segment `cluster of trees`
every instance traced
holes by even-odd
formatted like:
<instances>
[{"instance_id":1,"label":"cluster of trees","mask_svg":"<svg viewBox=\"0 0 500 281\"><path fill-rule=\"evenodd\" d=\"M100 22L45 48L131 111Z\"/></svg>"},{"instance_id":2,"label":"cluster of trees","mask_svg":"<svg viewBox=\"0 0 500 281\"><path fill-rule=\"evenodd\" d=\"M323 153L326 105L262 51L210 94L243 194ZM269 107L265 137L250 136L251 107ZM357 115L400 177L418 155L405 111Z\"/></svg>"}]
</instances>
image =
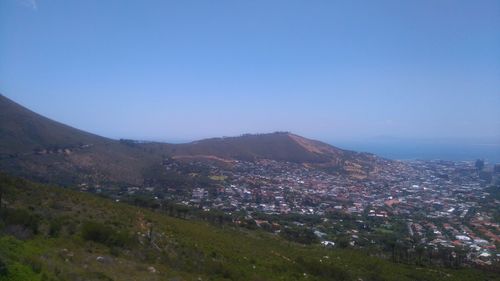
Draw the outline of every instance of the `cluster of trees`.
<instances>
[{"instance_id":1,"label":"cluster of trees","mask_svg":"<svg viewBox=\"0 0 500 281\"><path fill-rule=\"evenodd\" d=\"M23 232L28 231L30 235L37 234L39 229L40 217L27 210L23 209L1 208L0 211L0 222L4 227L11 226L17 226L21 228L17 232ZM16 232L12 234L17 234Z\"/></svg>"},{"instance_id":2,"label":"cluster of trees","mask_svg":"<svg viewBox=\"0 0 500 281\"><path fill-rule=\"evenodd\" d=\"M281 230L280 235L284 238L291 241L297 242L303 244L310 244L317 243L319 242L318 238L314 233L313 231L308 228L300 227L286 227Z\"/></svg>"},{"instance_id":3,"label":"cluster of trees","mask_svg":"<svg viewBox=\"0 0 500 281\"><path fill-rule=\"evenodd\" d=\"M6 263L0 258L0 277L5 276L8 274L8 268Z\"/></svg>"},{"instance_id":4,"label":"cluster of trees","mask_svg":"<svg viewBox=\"0 0 500 281\"><path fill-rule=\"evenodd\" d=\"M411 240L404 237L400 232L391 232L393 233L369 235L368 239L373 243L362 243L362 240L359 240L361 246L363 246L371 255L380 256L384 256L392 261L396 263L411 264L422 266L429 266L438 265L448 267L460 267L467 263L467 253L464 248L456 247L452 248L446 247L432 247L421 244L417 238Z\"/></svg>"},{"instance_id":5,"label":"cluster of trees","mask_svg":"<svg viewBox=\"0 0 500 281\"><path fill-rule=\"evenodd\" d=\"M216 225L220 225L232 223L235 221L237 216L230 215L220 210L215 210L205 211L199 208L187 206L170 200L157 200L153 199L148 196L134 195L127 198L124 202L140 207L152 209L152 210L163 213L169 216L178 218L187 219L189 218L194 219L198 219L212 223Z\"/></svg>"},{"instance_id":6,"label":"cluster of trees","mask_svg":"<svg viewBox=\"0 0 500 281\"><path fill-rule=\"evenodd\" d=\"M217 182L209 178L209 168L205 166L193 164L188 164L178 163L175 168L167 170L164 166L170 162L166 159L162 165L155 165L149 168L144 171L145 182L149 185L154 186L158 186L169 187L180 190L188 190L193 187L200 186L207 188L216 187Z\"/></svg>"}]
</instances>

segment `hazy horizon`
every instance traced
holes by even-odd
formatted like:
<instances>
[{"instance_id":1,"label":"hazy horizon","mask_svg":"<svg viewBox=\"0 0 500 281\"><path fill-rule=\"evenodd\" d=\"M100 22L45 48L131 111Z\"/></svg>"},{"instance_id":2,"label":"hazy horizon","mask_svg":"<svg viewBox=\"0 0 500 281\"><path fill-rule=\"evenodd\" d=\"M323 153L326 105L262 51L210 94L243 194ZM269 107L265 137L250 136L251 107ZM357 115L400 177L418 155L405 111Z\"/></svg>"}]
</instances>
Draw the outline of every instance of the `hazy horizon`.
<instances>
[{"instance_id":1,"label":"hazy horizon","mask_svg":"<svg viewBox=\"0 0 500 281\"><path fill-rule=\"evenodd\" d=\"M145 5L132 1L109 1L7 0L0 3L0 92L17 102L43 115L86 131L113 138L172 141L186 141L212 137L279 131L287 131L326 142L371 140L383 136L412 140L427 139L449 139L462 140L488 138L500 139L500 49L500 1L421 1L415 2L381 1L377 2L323 1L308 3L301 1L218 1L209 3L194 1L152 1Z\"/></svg>"}]
</instances>

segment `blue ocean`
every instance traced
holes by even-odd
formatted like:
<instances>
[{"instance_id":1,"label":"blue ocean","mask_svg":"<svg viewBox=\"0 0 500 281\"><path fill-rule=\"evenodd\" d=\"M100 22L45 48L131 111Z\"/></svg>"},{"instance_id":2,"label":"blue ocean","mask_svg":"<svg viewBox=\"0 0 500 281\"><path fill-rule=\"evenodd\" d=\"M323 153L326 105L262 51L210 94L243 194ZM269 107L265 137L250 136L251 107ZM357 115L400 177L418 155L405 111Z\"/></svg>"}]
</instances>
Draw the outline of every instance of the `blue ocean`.
<instances>
[{"instance_id":1,"label":"blue ocean","mask_svg":"<svg viewBox=\"0 0 500 281\"><path fill-rule=\"evenodd\" d=\"M417 159L424 160L433 160L470 161L478 159L482 159L490 163L500 163L500 144L492 143L460 143L442 142L420 141L369 141L363 142L359 141L355 142L335 142L335 146L342 148L356 151L369 152L386 158L398 160L413 160Z\"/></svg>"}]
</instances>

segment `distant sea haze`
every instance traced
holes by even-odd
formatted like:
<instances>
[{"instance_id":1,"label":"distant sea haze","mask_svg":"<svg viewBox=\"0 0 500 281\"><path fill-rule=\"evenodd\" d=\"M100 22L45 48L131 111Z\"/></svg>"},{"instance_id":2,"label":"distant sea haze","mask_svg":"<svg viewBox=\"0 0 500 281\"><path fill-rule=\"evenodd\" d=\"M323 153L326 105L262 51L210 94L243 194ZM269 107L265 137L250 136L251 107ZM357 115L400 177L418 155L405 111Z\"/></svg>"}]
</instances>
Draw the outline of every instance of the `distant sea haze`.
<instances>
[{"instance_id":1,"label":"distant sea haze","mask_svg":"<svg viewBox=\"0 0 500 281\"><path fill-rule=\"evenodd\" d=\"M413 160L417 159L424 160L434 160L438 159L442 160L459 161L470 161L478 159L483 159L487 162L492 163L500 163L500 143L456 143L421 141L411 141L407 142L397 141L368 141L364 142L358 141L346 142L338 142L332 142L332 144L344 149L373 153L386 158L398 160Z\"/></svg>"}]
</instances>

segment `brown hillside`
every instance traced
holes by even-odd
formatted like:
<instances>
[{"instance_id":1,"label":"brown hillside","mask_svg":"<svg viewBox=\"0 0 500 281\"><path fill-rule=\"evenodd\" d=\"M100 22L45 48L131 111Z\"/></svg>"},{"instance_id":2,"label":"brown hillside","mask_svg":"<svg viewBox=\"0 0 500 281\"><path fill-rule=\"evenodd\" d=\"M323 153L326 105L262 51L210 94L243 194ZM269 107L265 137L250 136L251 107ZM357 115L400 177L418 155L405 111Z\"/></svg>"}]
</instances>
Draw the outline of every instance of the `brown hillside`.
<instances>
[{"instance_id":1,"label":"brown hillside","mask_svg":"<svg viewBox=\"0 0 500 281\"><path fill-rule=\"evenodd\" d=\"M146 151L140 147L105 138L73 128L47 118L29 110L1 95L0 96L0 169L15 175L23 176L41 181L62 184L73 184L81 182L123 182L133 184L142 184L142 171L160 161L160 156Z\"/></svg>"}]
</instances>

